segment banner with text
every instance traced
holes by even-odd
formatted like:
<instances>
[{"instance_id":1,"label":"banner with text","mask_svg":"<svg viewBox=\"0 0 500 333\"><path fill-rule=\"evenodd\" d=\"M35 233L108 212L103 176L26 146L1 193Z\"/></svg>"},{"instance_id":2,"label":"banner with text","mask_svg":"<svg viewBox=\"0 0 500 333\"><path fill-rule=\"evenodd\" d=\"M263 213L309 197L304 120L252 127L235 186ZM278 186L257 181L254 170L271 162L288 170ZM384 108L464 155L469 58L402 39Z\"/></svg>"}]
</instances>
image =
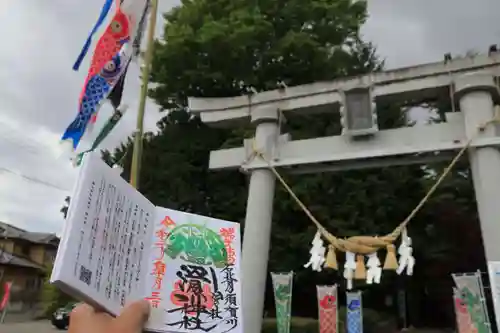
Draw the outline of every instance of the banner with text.
<instances>
[{"instance_id":1,"label":"banner with text","mask_svg":"<svg viewBox=\"0 0 500 333\"><path fill-rule=\"evenodd\" d=\"M456 285L458 294L466 307L471 318L474 327L478 333L491 333L491 329L487 313L480 272L475 273L457 274L451 274Z\"/></svg>"},{"instance_id":2,"label":"banner with text","mask_svg":"<svg viewBox=\"0 0 500 333\"><path fill-rule=\"evenodd\" d=\"M346 325L347 333L363 333L363 325L362 302L362 295L360 291L355 292L346 292Z\"/></svg>"},{"instance_id":3,"label":"banner with text","mask_svg":"<svg viewBox=\"0 0 500 333\"><path fill-rule=\"evenodd\" d=\"M293 277L293 271L288 273L271 273L273 287L275 300L276 309L277 331L279 333L290 333L291 317L291 305L292 299Z\"/></svg>"},{"instance_id":4,"label":"banner with text","mask_svg":"<svg viewBox=\"0 0 500 333\"><path fill-rule=\"evenodd\" d=\"M336 285L330 285L328 286L317 286L318 312L319 310L319 329L320 333L338 333L338 322L337 318L338 314L337 287Z\"/></svg>"}]
</instances>

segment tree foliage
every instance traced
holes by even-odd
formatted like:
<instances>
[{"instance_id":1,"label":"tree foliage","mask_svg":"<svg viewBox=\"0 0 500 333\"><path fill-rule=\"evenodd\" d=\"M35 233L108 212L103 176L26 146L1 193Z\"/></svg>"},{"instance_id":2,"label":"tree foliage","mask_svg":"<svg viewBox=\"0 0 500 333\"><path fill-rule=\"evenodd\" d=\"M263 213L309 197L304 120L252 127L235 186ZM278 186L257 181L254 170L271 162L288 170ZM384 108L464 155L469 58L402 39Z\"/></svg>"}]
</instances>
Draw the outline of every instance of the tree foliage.
<instances>
[{"instance_id":1,"label":"tree foliage","mask_svg":"<svg viewBox=\"0 0 500 333\"><path fill-rule=\"evenodd\" d=\"M41 296L44 315L48 317L54 313L57 309L65 306L70 302L74 301L71 297L66 294L62 292L54 285L49 282L50 278L50 272L52 271L52 267L48 267L46 276L45 276L43 285L42 290L42 294Z\"/></svg>"},{"instance_id":2,"label":"tree foliage","mask_svg":"<svg viewBox=\"0 0 500 333\"><path fill-rule=\"evenodd\" d=\"M254 89L258 91L275 89L280 81L290 86L365 72L380 65L375 59L374 48L359 39L358 32L366 17L366 5L364 1L338 0L314 0L306 2L299 0L260 1L236 0L193 0L184 2L165 15L164 41L156 44L151 80L160 85L152 91L152 97L165 109L185 108L187 96L200 96L223 97L245 94Z\"/></svg>"}]
</instances>

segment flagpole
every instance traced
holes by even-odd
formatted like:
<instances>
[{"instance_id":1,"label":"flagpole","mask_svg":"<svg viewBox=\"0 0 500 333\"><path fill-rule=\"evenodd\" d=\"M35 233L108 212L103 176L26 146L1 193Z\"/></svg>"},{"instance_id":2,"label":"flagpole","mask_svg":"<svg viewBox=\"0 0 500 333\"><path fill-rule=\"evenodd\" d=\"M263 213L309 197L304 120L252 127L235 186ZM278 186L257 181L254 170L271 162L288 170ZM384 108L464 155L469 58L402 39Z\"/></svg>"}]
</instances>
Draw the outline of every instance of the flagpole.
<instances>
[{"instance_id":1,"label":"flagpole","mask_svg":"<svg viewBox=\"0 0 500 333\"><path fill-rule=\"evenodd\" d=\"M137 118L136 129L134 137L134 143L130 179L130 184L136 188L139 186L140 171L143 143L143 127L145 110L151 64L152 63L154 44L154 38L158 5L158 0L151 0L151 9L147 39L147 47L144 61L144 65L142 69L142 79L140 97Z\"/></svg>"}]
</instances>

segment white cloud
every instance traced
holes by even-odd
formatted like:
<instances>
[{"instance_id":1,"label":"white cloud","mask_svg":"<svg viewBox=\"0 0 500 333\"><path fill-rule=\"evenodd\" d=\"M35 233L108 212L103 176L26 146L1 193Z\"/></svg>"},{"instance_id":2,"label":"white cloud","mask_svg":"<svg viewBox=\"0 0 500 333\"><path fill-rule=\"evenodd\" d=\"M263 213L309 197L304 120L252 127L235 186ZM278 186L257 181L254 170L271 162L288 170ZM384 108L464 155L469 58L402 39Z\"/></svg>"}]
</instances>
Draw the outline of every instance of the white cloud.
<instances>
[{"instance_id":1,"label":"white cloud","mask_svg":"<svg viewBox=\"0 0 500 333\"><path fill-rule=\"evenodd\" d=\"M89 61L88 56L77 73L71 70L74 61L99 13L103 0L53 0L49 1L33 0L1 0L0 5L0 31L4 32L0 57L0 182L0 220L32 230L60 232L63 222L60 210L64 198L72 188L76 173L67 160L58 157L61 153L59 137L77 112L77 101ZM463 53L469 49L486 50L487 46L500 40L500 27L496 16L500 11L500 3L496 0L441 0L432 2L432 6L421 0L369 0L370 18L362 30L365 37L375 42L381 55L386 58L389 67L414 65L423 62L441 60L444 52ZM135 124L139 86L137 65L133 65L128 75L124 96L130 107L125 117L102 145L106 148L112 148L133 132ZM147 105L146 128L153 131L159 115L155 104L149 101ZM161 0L156 35L161 36L163 19L161 14L180 1L176 0ZM111 113L111 108L105 105L100 113L96 131ZM88 145L92 139L86 138L82 145ZM41 185L40 181L52 185Z\"/></svg>"},{"instance_id":2,"label":"white cloud","mask_svg":"<svg viewBox=\"0 0 500 333\"><path fill-rule=\"evenodd\" d=\"M0 151L2 155L0 166L0 220L14 222L18 226L40 231L58 231L63 221L62 216L59 211L64 198L71 190L76 171L69 163L60 161L56 158L61 156L62 148L58 141L58 136L44 127L19 122L7 114L2 114L0 118Z\"/></svg>"},{"instance_id":3,"label":"white cloud","mask_svg":"<svg viewBox=\"0 0 500 333\"><path fill-rule=\"evenodd\" d=\"M392 68L396 67L411 66L423 63L443 60L443 55L448 52L455 55L464 53L470 49L475 49L481 52L486 52L489 44L500 44L500 26L498 22L498 14L500 10L500 2L496 0L444 0L430 1L408 0L368 0L368 9L370 16L362 30L365 37L375 42L378 47L379 54L387 58L387 66Z\"/></svg>"}]
</instances>

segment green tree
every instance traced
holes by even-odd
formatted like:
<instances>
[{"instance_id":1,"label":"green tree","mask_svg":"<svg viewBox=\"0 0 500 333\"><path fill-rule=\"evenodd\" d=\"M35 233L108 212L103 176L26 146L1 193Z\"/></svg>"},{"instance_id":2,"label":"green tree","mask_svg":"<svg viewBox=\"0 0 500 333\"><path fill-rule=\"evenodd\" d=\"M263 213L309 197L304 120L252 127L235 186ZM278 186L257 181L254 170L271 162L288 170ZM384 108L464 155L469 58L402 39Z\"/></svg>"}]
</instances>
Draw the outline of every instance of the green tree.
<instances>
[{"instance_id":1,"label":"green tree","mask_svg":"<svg viewBox=\"0 0 500 333\"><path fill-rule=\"evenodd\" d=\"M52 267L47 267L47 273L44 280L42 292L42 296L41 296L44 315L48 317L56 310L61 307L65 306L69 303L74 301L74 299L66 294L62 292L54 285L49 283L50 275L51 270L52 272Z\"/></svg>"},{"instance_id":2,"label":"green tree","mask_svg":"<svg viewBox=\"0 0 500 333\"><path fill-rule=\"evenodd\" d=\"M359 40L359 29L366 17L366 3L362 1L340 0L314 0L306 2L300 0L256 1L240 0L193 0L184 2L165 15L164 42L157 42L151 77L159 86L152 90L151 95L163 108L168 110L186 107L187 96L227 97L249 93L252 88L258 91L275 89L281 81L289 86L331 79L341 76L358 74L374 69L380 65L375 56L373 47Z\"/></svg>"}]
</instances>

